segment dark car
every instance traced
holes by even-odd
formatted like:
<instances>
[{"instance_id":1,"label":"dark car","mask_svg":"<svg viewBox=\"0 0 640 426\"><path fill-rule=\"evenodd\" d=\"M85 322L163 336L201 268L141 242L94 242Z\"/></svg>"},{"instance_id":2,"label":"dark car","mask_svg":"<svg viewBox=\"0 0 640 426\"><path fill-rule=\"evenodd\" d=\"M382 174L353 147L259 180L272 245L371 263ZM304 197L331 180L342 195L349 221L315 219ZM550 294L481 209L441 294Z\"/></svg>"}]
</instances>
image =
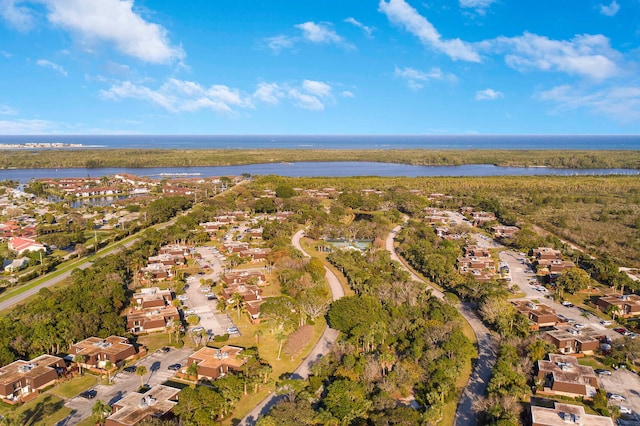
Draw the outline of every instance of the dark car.
<instances>
[{"instance_id":1,"label":"dark car","mask_svg":"<svg viewBox=\"0 0 640 426\"><path fill-rule=\"evenodd\" d=\"M135 373L137 370L137 368L134 364L133 366L129 366L124 368L123 371L127 373Z\"/></svg>"},{"instance_id":2,"label":"dark car","mask_svg":"<svg viewBox=\"0 0 640 426\"><path fill-rule=\"evenodd\" d=\"M168 366L168 369L172 371L177 371L181 368L181 364L177 363L176 363Z\"/></svg>"},{"instance_id":3,"label":"dark car","mask_svg":"<svg viewBox=\"0 0 640 426\"><path fill-rule=\"evenodd\" d=\"M603 369L595 369L594 372L600 375L612 376L612 372L609 370Z\"/></svg>"},{"instance_id":4,"label":"dark car","mask_svg":"<svg viewBox=\"0 0 640 426\"><path fill-rule=\"evenodd\" d=\"M160 348L158 351L162 353L166 353L170 352L170 348L165 346L165 347Z\"/></svg>"},{"instance_id":5,"label":"dark car","mask_svg":"<svg viewBox=\"0 0 640 426\"><path fill-rule=\"evenodd\" d=\"M97 393L97 391L93 389L82 392L80 395L83 398L88 399L92 399L96 397Z\"/></svg>"},{"instance_id":6,"label":"dark car","mask_svg":"<svg viewBox=\"0 0 640 426\"><path fill-rule=\"evenodd\" d=\"M615 328L614 331L623 335L626 335L628 332L629 331L624 328Z\"/></svg>"}]
</instances>

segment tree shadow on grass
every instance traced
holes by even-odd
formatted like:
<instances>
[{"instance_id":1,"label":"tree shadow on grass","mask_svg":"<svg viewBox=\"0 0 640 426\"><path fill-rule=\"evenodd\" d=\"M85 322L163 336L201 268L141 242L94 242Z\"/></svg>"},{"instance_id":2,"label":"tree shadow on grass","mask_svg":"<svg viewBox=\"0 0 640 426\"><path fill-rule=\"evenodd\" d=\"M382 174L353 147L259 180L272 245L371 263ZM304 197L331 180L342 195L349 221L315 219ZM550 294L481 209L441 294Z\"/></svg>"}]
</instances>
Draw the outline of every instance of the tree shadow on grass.
<instances>
[{"instance_id":1,"label":"tree shadow on grass","mask_svg":"<svg viewBox=\"0 0 640 426\"><path fill-rule=\"evenodd\" d=\"M62 408L65 403L61 400L54 400L51 395L48 395L33 407L24 411L24 416L25 426L33 426L43 423L45 418L51 415Z\"/></svg>"}]
</instances>

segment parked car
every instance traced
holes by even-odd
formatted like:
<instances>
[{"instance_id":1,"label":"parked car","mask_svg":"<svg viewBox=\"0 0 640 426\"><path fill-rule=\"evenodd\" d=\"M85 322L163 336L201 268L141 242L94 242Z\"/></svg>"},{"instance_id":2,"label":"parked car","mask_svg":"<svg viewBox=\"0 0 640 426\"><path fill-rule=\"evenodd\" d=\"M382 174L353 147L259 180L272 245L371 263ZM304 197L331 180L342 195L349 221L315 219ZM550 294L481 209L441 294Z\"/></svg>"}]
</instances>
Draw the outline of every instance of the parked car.
<instances>
[{"instance_id":1,"label":"parked car","mask_svg":"<svg viewBox=\"0 0 640 426\"><path fill-rule=\"evenodd\" d=\"M595 369L594 372L600 375L611 376L612 374L613 373L609 370L603 369Z\"/></svg>"},{"instance_id":2,"label":"parked car","mask_svg":"<svg viewBox=\"0 0 640 426\"><path fill-rule=\"evenodd\" d=\"M228 334L234 334L239 333L239 332L238 328L234 326L235 327L228 327L226 330Z\"/></svg>"},{"instance_id":3,"label":"parked car","mask_svg":"<svg viewBox=\"0 0 640 426\"><path fill-rule=\"evenodd\" d=\"M178 371L181 367L181 364L177 363L176 363L168 366L168 370L174 371Z\"/></svg>"},{"instance_id":4,"label":"parked car","mask_svg":"<svg viewBox=\"0 0 640 426\"><path fill-rule=\"evenodd\" d=\"M134 365L130 366L128 366L123 369L124 372L129 373L135 373L137 371L137 367Z\"/></svg>"},{"instance_id":5,"label":"parked car","mask_svg":"<svg viewBox=\"0 0 640 426\"><path fill-rule=\"evenodd\" d=\"M587 327L583 324L577 323L573 325L576 329L581 329Z\"/></svg>"},{"instance_id":6,"label":"parked car","mask_svg":"<svg viewBox=\"0 0 640 426\"><path fill-rule=\"evenodd\" d=\"M627 407L623 406L619 406L619 410L621 414L624 414L629 415L633 414L633 411Z\"/></svg>"},{"instance_id":7,"label":"parked car","mask_svg":"<svg viewBox=\"0 0 640 426\"><path fill-rule=\"evenodd\" d=\"M572 303L568 301L562 301L561 304L566 307L572 307L574 306L573 303Z\"/></svg>"},{"instance_id":8,"label":"parked car","mask_svg":"<svg viewBox=\"0 0 640 426\"><path fill-rule=\"evenodd\" d=\"M604 326L608 326L612 325L612 322L607 320L602 320L601 319L600 324Z\"/></svg>"},{"instance_id":9,"label":"parked car","mask_svg":"<svg viewBox=\"0 0 640 426\"><path fill-rule=\"evenodd\" d=\"M162 353L166 353L170 352L171 349L169 347L165 346L165 347L160 348L158 351Z\"/></svg>"},{"instance_id":10,"label":"parked car","mask_svg":"<svg viewBox=\"0 0 640 426\"><path fill-rule=\"evenodd\" d=\"M625 328L616 328L613 330L620 334L625 335L629 333Z\"/></svg>"},{"instance_id":11,"label":"parked car","mask_svg":"<svg viewBox=\"0 0 640 426\"><path fill-rule=\"evenodd\" d=\"M96 397L97 395L97 391L93 389L89 389L91 390L87 390L81 393L80 394L81 397L87 399L92 399Z\"/></svg>"},{"instance_id":12,"label":"parked car","mask_svg":"<svg viewBox=\"0 0 640 426\"><path fill-rule=\"evenodd\" d=\"M205 328L201 326L197 326L195 327L191 330L193 333L197 333L203 331L204 329Z\"/></svg>"},{"instance_id":13,"label":"parked car","mask_svg":"<svg viewBox=\"0 0 640 426\"><path fill-rule=\"evenodd\" d=\"M626 398L623 396L619 394L613 393L608 393L607 396L610 399L618 401L626 401Z\"/></svg>"}]
</instances>

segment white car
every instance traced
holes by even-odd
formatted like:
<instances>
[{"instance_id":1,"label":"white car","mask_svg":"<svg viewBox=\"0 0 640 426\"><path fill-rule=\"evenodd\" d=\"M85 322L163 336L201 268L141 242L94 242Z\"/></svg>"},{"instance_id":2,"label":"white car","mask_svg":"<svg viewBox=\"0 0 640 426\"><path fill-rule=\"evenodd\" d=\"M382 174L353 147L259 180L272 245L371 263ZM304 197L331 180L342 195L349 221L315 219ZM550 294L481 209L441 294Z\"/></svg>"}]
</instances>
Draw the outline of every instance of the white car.
<instances>
[{"instance_id":1,"label":"white car","mask_svg":"<svg viewBox=\"0 0 640 426\"><path fill-rule=\"evenodd\" d=\"M607 320L602 320L601 319L600 324L604 326L608 326L612 325L612 322Z\"/></svg>"},{"instance_id":2,"label":"white car","mask_svg":"<svg viewBox=\"0 0 640 426\"><path fill-rule=\"evenodd\" d=\"M575 326L574 327L577 329L581 329L587 327L583 324L577 323L573 325Z\"/></svg>"},{"instance_id":3,"label":"white car","mask_svg":"<svg viewBox=\"0 0 640 426\"><path fill-rule=\"evenodd\" d=\"M626 401L626 398L623 396L619 394L614 393L610 393L608 396L608 398L613 400L620 401Z\"/></svg>"},{"instance_id":4,"label":"white car","mask_svg":"<svg viewBox=\"0 0 640 426\"><path fill-rule=\"evenodd\" d=\"M621 414L624 414L629 415L633 414L633 411L627 407L623 406L619 406L619 410Z\"/></svg>"},{"instance_id":5,"label":"white car","mask_svg":"<svg viewBox=\"0 0 640 426\"><path fill-rule=\"evenodd\" d=\"M574 306L571 302L567 301L562 301L561 304L566 307L572 307Z\"/></svg>"},{"instance_id":6,"label":"white car","mask_svg":"<svg viewBox=\"0 0 640 426\"><path fill-rule=\"evenodd\" d=\"M186 295L178 295L177 298L178 300L183 301L189 300L188 296Z\"/></svg>"}]
</instances>

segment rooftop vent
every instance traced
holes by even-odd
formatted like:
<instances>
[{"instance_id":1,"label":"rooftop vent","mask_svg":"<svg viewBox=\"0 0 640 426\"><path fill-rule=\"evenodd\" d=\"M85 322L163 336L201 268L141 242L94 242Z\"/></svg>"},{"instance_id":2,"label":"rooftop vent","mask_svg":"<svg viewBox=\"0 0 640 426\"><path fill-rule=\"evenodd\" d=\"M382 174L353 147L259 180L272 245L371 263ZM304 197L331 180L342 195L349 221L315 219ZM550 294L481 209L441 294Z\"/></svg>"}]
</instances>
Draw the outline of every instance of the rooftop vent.
<instances>
[{"instance_id":1,"label":"rooftop vent","mask_svg":"<svg viewBox=\"0 0 640 426\"><path fill-rule=\"evenodd\" d=\"M37 364L33 364L29 363L29 364L22 365L18 367L18 372L22 373L26 373L30 371L35 367L37 366Z\"/></svg>"}]
</instances>

